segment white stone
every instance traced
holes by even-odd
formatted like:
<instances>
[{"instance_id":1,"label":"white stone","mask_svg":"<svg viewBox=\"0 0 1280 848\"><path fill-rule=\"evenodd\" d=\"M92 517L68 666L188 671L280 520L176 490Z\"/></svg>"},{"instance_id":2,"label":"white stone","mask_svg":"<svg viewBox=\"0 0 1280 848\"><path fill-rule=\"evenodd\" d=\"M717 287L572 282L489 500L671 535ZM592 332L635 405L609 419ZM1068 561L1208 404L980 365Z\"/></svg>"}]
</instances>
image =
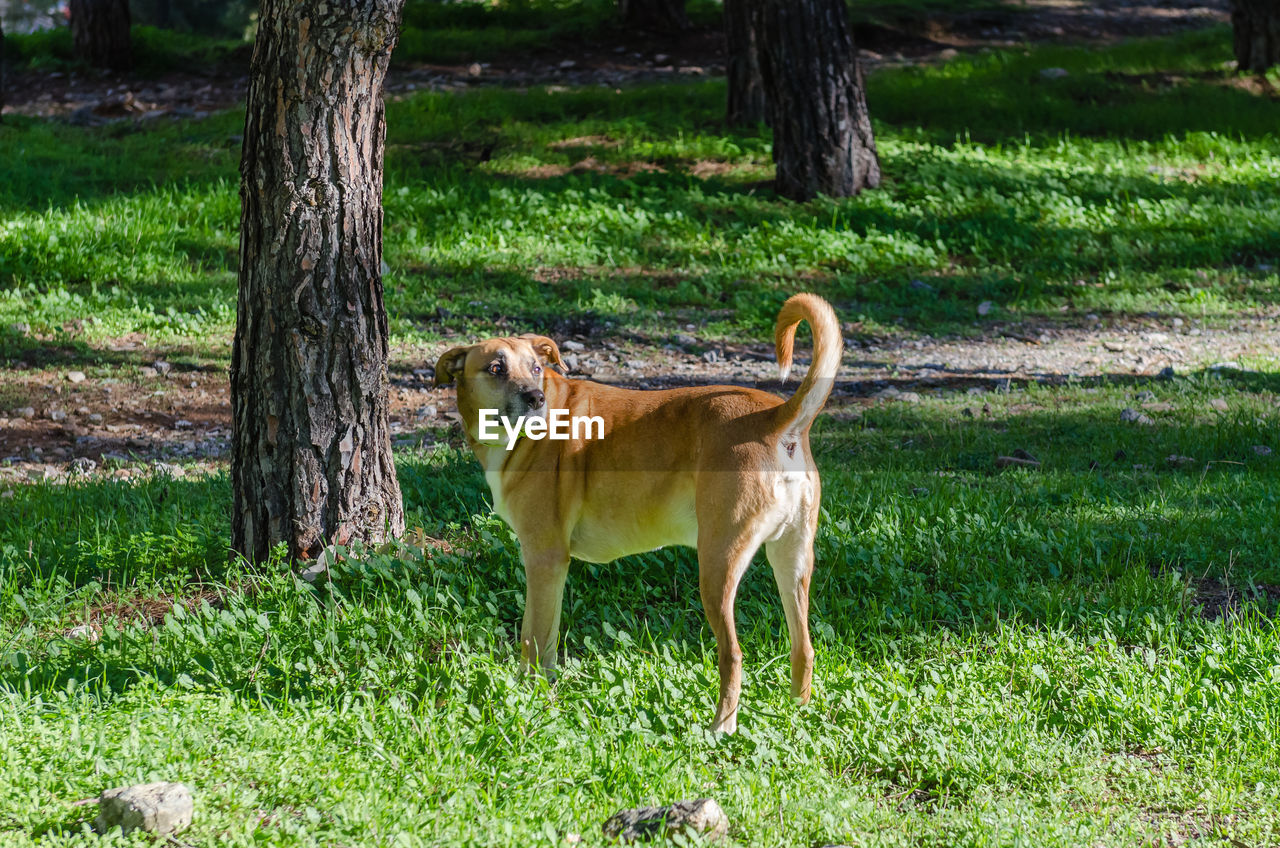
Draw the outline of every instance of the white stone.
<instances>
[{"instance_id":1,"label":"white stone","mask_svg":"<svg viewBox=\"0 0 1280 848\"><path fill-rule=\"evenodd\" d=\"M127 834L135 830L161 835L175 833L189 826L193 816L193 801L190 791L181 783L158 782L149 784L121 787L104 791L99 798L99 812L94 829L103 834L117 827Z\"/></svg>"}]
</instances>

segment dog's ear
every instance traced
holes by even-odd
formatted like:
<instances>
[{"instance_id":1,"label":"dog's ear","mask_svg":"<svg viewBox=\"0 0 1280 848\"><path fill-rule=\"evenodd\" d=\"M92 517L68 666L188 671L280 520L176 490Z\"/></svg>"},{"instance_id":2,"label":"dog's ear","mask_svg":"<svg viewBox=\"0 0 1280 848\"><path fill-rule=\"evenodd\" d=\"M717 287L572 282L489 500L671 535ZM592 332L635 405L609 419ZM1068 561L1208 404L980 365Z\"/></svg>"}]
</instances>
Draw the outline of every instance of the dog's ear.
<instances>
[{"instance_id":1,"label":"dog's ear","mask_svg":"<svg viewBox=\"0 0 1280 848\"><path fill-rule=\"evenodd\" d=\"M463 370L465 359L471 347L456 347L447 351L439 357L434 369L434 385L438 387L454 383Z\"/></svg>"},{"instance_id":2,"label":"dog's ear","mask_svg":"<svg viewBox=\"0 0 1280 848\"><path fill-rule=\"evenodd\" d=\"M534 349L544 361L555 365L563 375L565 366L562 360L560 351L555 341L548 337L535 334L524 334L519 337L530 343Z\"/></svg>"}]
</instances>

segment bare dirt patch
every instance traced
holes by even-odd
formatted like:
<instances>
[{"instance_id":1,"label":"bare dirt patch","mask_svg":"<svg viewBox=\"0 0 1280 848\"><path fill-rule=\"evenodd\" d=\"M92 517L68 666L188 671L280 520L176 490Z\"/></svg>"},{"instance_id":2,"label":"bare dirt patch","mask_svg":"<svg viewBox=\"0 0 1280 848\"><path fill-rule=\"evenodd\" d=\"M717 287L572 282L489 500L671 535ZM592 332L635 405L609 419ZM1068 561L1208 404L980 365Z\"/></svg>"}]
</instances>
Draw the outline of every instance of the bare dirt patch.
<instances>
[{"instance_id":1,"label":"bare dirt patch","mask_svg":"<svg viewBox=\"0 0 1280 848\"><path fill-rule=\"evenodd\" d=\"M1221 329L1147 319L1079 327L1024 324L995 325L979 338L879 338L862 335L856 325L845 324L847 348L840 379L833 393L833 411L844 405L919 401L923 395L978 394L1027 383L1058 383L1070 379L1118 381L1156 378L1168 368L1183 374L1210 367L1234 368L1241 359L1279 361L1280 325L1273 316L1255 316ZM57 367L0 372L0 480L49 479L106 468L125 478L160 464L179 475L184 467L219 467L226 460L230 435L229 385L224 369L186 370L128 366L91 369L80 383L67 380L75 363L58 362ZM558 327L514 326L510 332L548 331L563 343L571 376L638 388L723 383L754 386L784 394L795 386L780 384L770 343L728 344L698 337L696 325L660 338L604 323L579 323ZM433 440L432 433L452 423L452 393L433 388L430 365L447 346L471 341L461 337L433 348L393 351L391 391L392 431L400 448ZM1228 608L1235 602L1230 589L1219 603L1208 587L1208 608ZM1161 415L1159 400L1133 401L1142 414Z\"/></svg>"}]
</instances>

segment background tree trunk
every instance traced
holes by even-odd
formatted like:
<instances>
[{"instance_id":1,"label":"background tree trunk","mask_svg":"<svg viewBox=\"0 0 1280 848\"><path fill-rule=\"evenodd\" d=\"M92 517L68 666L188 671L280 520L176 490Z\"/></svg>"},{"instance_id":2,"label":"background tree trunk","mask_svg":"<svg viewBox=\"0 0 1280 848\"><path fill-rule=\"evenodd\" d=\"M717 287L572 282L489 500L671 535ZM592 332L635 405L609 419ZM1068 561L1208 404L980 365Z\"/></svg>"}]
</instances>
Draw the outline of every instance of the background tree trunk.
<instances>
[{"instance_id":1,"label":"background tree trunk","mask_svg":"<svg viewBox=\"0 0 1280 848\"><path fill-rule=\"evenodd\" d=\"M1232 0L1232 19L1234 38L1234 51L1239 70L1263 73L1280 62L1280 0Z\"/></svg>"},{"instance_id":2,"label":"background tree trunk","mask_svg":"<svg viewBox=\"0 0 1280 848\"><path fill-rule=\"evenodd\" d=\"M729 124L735 126L745 126L756 125L765 120L766 103L750 6L751 0L724 0L723 12L726 37L728 99L726 117Z\"/></svg>"},{"instance_id":3,"label":"background tree trunk","mask_svg":"<svg viewBox=\"0 0 1280 848\"><path fill-rule=\"evenodd\" d=\"M233 430L231 472L234 497L232 547L257 562L283 541L294 558L314 558L328 543L377 542L404 532L403 506L391 454L387 365L388 329L382 286L382 186L385 127L382 91L389 58L396 40L404 0L366 0L337 4L313 0L264 0L251 67L241 171L242 208L238 310L231 371Z\"/></svg>"},{"instance_id":4,"label":"background tree trunk","mask_svg":"<svg viewBox=\"0 0 1280 848\"><path fill-rule=\"evenodd\" d=\"M128 70L132 65L130 30L131 22L128 0L70 0L69 8L74 52L76 57L95 67L119 71Z\"/></svg>"},{"instance_id":5,"label":"background tree trunk","mask_svg":"<svg viewBox=\"0 0 1280 848\"><path fill-rule=\"evenodd\" d=\"M5 102L4 98L5 88L5 60L6 56L3 26L3 21L0 17L0 123L3 123L3 111Z\"/></svg>"},{"instance_id":6,"label":"background tree trunk","mask_svg":"<svg viewBox=\"0 0 1280 848\"><path fill-rule=\"evenodd\" d=\"M879 184L880 170L863 85L844 0L753 0L755 25L769 121L773 129L773 156L776 167L775 189L781 196L806 201L819 193L834 197L850 196Z\"/></svg>"},{"instance_id":7,"label":"background tree trunk","mask_svg":"<svg viewBox=\"0 0 1280 848\"><path fill-rule=\"evenodd\" d=\"M624 22L629 26L639 29L671 33L686 29L691 25L685 13L685 0L618 0L619 11Z\"/></svg>"}]
</instances>

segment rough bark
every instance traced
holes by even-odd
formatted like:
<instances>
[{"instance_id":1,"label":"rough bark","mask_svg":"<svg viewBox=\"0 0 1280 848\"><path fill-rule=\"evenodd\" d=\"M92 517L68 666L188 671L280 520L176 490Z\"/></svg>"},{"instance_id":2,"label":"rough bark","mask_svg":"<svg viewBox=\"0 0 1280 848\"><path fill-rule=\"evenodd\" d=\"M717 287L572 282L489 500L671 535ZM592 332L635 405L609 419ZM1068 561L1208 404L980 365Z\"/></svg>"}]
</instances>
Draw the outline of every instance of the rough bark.
<instances>
[{"instance_id":1,"label":"rough bark","mask_svg":"<svg viewBox=\"0 0 1280 848\"><path fill-rule=\"evenodd\" d=\"M1234 51L1239 70L1263 73L1280 62L1280 0L1232 0L1232 19L1234 39Z\"/></svg>"},{"instance_id":2,"label":"rough bark","mask_svg":"<svg viewBox=\"0 0 1280 848\"><path fill-rule=\"evenodd\" d=\"M766 102L749 0L724 0L723 14L726 39L728 99L726 117L729 124L735 126L749 126L758 124L766 119Z\"/></svg>"},{"instance_id":3,"label":"rough bark","mask_svg":"<svg viewBox=\"0 0 1280 848\"><path fill-rule=\"evenodd\" d=\"M687 29L690 25L685 10L685 0L618 0L619 11L623 20L627 25L638 29L670 33Z\"/></svg>"},{"instance_id":4,"label":"rough bark","mask_svg":"<svg viewBox=\"0 0 1280 848\"><path fill-rule=\"evenodd\" d=\"M773 156L776 167L775 189L781 196L805 201L819 194L835 197L851 196L880 183L880 169L863 84L844 0L752 0L769 121L773 129Z\"/></svg>"},{"instance_id":5,"label":"rough bark","mask_svg":"<svg viewBox=\"0 0 1280 848\"><path fill-rule=\"evenodd\" d=\"M128 70L132 65L132 56L130 31L131 21L128 0L70 0L69 9L74 55L94 67L118 71Z\"/></svg>"},{"instance_id":6,"label":"rough bark","mask_svg":"<svg viewBox=\"0 0 1280 848\"><path fill-rule=\"evenodd\" d=\"M234 497L232 547L256 562L282 541L293 558L313 558L328 544L376 543L404 532L403 508L390 445L388 382L388 326L382 284L382 185L385 126L382 92L389 58L397 36L404 0L357 0L339 5L316 0L263 0L251 69L241 169L242 208L238 310L231 371L233 430L231 470Z\"/></svg>"}]
</instances>

